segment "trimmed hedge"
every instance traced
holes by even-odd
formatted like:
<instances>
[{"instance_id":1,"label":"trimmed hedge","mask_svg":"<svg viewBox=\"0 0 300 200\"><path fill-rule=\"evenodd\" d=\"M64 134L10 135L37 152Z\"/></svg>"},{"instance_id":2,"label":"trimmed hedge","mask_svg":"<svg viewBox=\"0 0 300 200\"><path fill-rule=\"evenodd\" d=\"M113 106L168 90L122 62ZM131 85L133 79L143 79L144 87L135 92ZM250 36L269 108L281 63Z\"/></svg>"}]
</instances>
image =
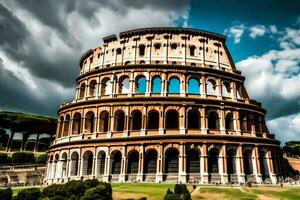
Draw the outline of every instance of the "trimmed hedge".
<instances>
[{"instance_id":1,"label":"trimmed hedge","mask_svg":"<svg viewBox=\"0 0 300 200\"><path fill-rule=\"evenodd\" d=\"M37 156L36 159L36 163L39 164L46 164L47 160L47 154L41 154Z\"/></svg>"},{"instance_id":2,"label":"trimmed hedge","mask_svg":"<svg viewBox=\"0 0 300 200\"><path fill-rule=\"evenodd\" d=\"M13 193L11 188L7 188L5 189L0 189L0 199L3 200L11 200L12 199L12 195Z\"/></svg>"},{"instance_id":3,"label":"trimmed hedge","mask_svg":"<svg viewBox=\"0 0 300 200\"><path fill-rule=\"evenodd\" d=\"M7 162L8 155L5 153L0 153L0 164L6 164Z\"/></svg>"},{"instance_id":4,"label":"trimmed hedge","mask_svg":"<svg viewBox=\"0 0 300 200\"><path fill-rule=\"evenodd\" d=\"M13 197L13 200L37 200L42 196L39 188L26 188L28 189L24 189L18 192L17 196Z\"/></svg>"},{"instance_id":5,"label":"trimmed hedge","mask_svg":"<svg viewBox=\"0 0 300 200\"><path fill-rule=\"evenodd\" d=\"M33 152L16 152L12 154L12 159L13 163L17 164L22 163L34 163L35 161Z\"/></svg>"}]
</instances>

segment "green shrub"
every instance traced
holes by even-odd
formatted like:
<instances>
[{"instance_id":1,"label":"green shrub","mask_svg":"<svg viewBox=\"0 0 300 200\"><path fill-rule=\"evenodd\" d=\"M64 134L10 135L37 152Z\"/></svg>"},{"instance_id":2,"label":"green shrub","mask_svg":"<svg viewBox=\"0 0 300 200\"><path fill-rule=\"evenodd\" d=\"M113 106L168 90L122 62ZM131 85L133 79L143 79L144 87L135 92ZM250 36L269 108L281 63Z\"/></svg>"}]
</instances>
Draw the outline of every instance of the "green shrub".
<instances>
[{"instance_id":1,"label":"green shrub","mask_svg":"<svg viewBox=\"0 0 300 200\"><path fill-rule=\"evenodd\" d=\"M84 195L86 189L85 185L83 181L76 181L74 180L69 182L64 185L64 189L66 193L64 194L68 197L70 197L74 194L76 194L75 199L80 199L80 197Z\"/></svg>"},{"instance_id":2,"label":"green shrub","mask_svg":"<svg viewBox=\"0 0 300 200\"><path fill-rule=\"evenodd\" d=\"M99 181L96 179L89 179L84 181L86 188L87 189L95 187L99 184Z\"/></svg>"},{"instance_id":3,"label":"green shrub","mask_svg":"<svg viewBox=\"0 0 300 200\"><path fill-rule=\"evenodd\" d=\"M17 196L13 199L15 200L37 200L41 197L41 193L39 189L40 188L26 188L28 189L24 189L18 192Z\"/></svg>"},{"instance_id":4,"label":"green shrub","mask_svg":"<svg viewBox=\"0 0 300 200\"><path fill-rule=\"evenodd\" d=\"M39 164L46 164L47 158L47 154L41 154L37 156L36 159L36 163Z\"/></svg>"},{"instance_id":5,"label":"green shrub","mask_svg":"<svg viewBox=\"0 0 300 200\"><path fill-rule=\"evenodd\" d=\"M45 188L44 188L42 193L44 193L42 194L48 197L61 196L65 196L65 194L64 185L57 184L53 184L49 186L48 186Z\"/></svg>"},{"instance_id":6,"label":"green shrub","mask_svg":"<svg viewBox=\"0 0 300 200\"><path fill-rule=\"evenodd\" d=\"M12 193L13 195L11 188L7 188L5 189L0 189L0 196L1 198L0 199L3 200L11 200L12 198Z\"/></svg>"},{"instance_id":7,"label":"green shrub","mask_svg":"<svg viewBox=\"0 0 300 200\"><path fill-rule=\"evenodd\" d=\"M17 164L20 163L33 163L35 162L34 155L32 152L16 152L12 154L12 158L13 162Z\"/></svg>"},{"instance_id":8,"label":"green shrub","mask_svg":"<svg viewBox=\"0 0 300 200\"><path fill-rule=\"evenodd\" d=\"M91 188L87 190L86 191L84 195L80 200L95 200L93 199L102 200L112 200L111 185L109 185L111 184L101 183L96 186L97 187Z\"/></svg>"},{"instance_id":9,"label":"green shrub","mask_svg":"<svg viewBox=\"0 0 300 200\"><path fill-rule=\"evenodd\" d=\"M174 193L169 189L168 189L164 198L164 200L191 200L191 196L188 190L186 185L184 184L176 184L174 188Z\"/></svg>"},{"instance_id":10,"label":"green shrub","mask_svg":"<svg viewBox=\"0 0 300 200\"><path fill-rule=\"evenodd\" d=\"M65 200L65 197L60 195L55 195L57 196L50 197L49 200Z\"/></svg>"},{"instance_id":11,"label":"green shrub","mask_svg":"<svg viewBox=\"0 0 300 200\"><path fill-rule=\"evenodd\" d=\"M7 156L8 157L6 153L0 153L0 164L6 164L7 160Z\"/></svg>"},{"instance_id":12,"label":"green shrub","mask_svg":"<svg viewBox=\"0 0 300 200\"><path fill-rule=\"evenodd\" d=\"M146 197L143 197L139 198L139 200L147 200L147 198Z\"/></svg>"}]
</instances>

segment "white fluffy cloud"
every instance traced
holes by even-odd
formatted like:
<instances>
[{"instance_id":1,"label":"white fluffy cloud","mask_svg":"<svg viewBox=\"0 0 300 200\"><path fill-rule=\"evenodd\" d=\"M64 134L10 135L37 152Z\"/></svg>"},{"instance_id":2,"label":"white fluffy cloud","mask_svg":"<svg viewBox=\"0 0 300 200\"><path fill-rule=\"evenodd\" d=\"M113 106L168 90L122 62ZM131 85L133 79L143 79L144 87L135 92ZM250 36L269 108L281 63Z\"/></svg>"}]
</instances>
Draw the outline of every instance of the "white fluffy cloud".
<instances>
[{"instance_id":1,"label":"white fluffy cloud","mask_svg":"<svg viewBox=\"0 0 300 200\"><path fill-rule=\"evenodd\" d=\"M240 43L242 36L245 34L249 35L250 38L255 39L255 38L264 36L266 33L275 34L278 32L277 27L274 25L266 26L262 25L246 26L246 25L242 23L243 24L234 25L228 28L223 33L229 37L234 39L234 43L236 44Z\"/></svg>"},{"instance_id":2,"label":"white fluffy cloud","mask_svg":"<svg viewBox=\"0 0 300 200\"><path fill-rule=\"evenodd\" d=\"M251 98L257 99L263 102L263 106L268 110L268 123L271 131L277 134L278 138L283 141L294 140L300 140L300 67L300 48L299 44L300 33L299 29L291 28L286 28L281 31L273 30L273 31L277 38L276 42L278 43L279 49L273 49L259 56L252 56L240 61L236 64L238 69L242 71L246 78L245 84Z\"/></svg>"}]
</instances>

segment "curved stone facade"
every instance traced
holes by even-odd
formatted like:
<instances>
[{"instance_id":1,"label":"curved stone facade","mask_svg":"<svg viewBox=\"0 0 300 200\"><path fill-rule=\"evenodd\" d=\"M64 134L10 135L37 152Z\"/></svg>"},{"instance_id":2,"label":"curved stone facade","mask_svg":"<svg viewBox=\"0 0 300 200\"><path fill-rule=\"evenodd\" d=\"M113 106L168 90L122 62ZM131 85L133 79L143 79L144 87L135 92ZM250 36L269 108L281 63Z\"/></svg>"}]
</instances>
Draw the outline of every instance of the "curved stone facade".
<instances>
[{"instance_id":1,"label":"curved stone facade","mask_svg":"<svg viewBox=\"0 0 300 200\"><path fill-rule=\"evenodd\" d=\"M131 181L160 182L167 181L178 182L221 183L270 182L275 183L283 173L282 156L279 146L280 144L268 130L265 123L265 111L257 101L250 99L244 87L244 78L236 68L225 44L225 36L198 30L178 28L146 28L121 33L118 37L114 35L103 38L105 45L87 51L80 60L80 74L77 80L76 98L61 105L58 111L58 121L57 136L50 149L45 182L50 183L59 183L74 179L96 178L103 181Z\"/></svg>"}]
</instances>

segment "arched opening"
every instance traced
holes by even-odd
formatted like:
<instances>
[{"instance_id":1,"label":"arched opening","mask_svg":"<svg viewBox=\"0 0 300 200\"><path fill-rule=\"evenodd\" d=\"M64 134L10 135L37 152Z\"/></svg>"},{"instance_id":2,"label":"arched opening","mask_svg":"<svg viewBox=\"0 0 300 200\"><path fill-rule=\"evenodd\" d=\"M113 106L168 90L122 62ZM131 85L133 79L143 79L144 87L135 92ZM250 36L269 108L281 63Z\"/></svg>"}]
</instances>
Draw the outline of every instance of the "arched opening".
<instances>
[{"instance_id":1,"label":"arched opening","mask_svg":"<svg viewBox=\"0 0 300 200\"><path fill-rule=\"evenodd\" d=\"M89 96L93 96L93 97L97 95L97 86L96 88L97 84L96 80L92 80L89 84Z\"/></svg>"},{"instance_id":2,"label":"arched opening","mask_svg":"<svg viewBox=\"0 0 300 200\"><path fill-rule=\"evenodd\" d=\"M173 50L177 49L177 44L176 43L172 43L171 46L172 51Z\"/></svg>"},{"instance_id":3,"label":"arched opening","mask_svg":"<svg viewBox=\"0 0 300 200\"><path fill-rule=\"evenodd\" d=\"M85 83L83 83L80 85L79 92L79 96L80 100L82 98L84 98L85 94L85 87L86 89Z\"/></svg>"},{"instance_id":4,"label":"arched opening","mask_svg":"<svg viewBox=\"0 0 300 200\"><path fill-rule=\"evenodd\" d=\"M177 149L173 148L170 148L166 151L165 156L165 172L166 174L171 173L178 173L179 165L179 161L178 163L179 157L179 153Z\"/></svg>"},{"instance_id":5,"label":"arched opening","mask_svg":"<svg viewBox=\"0 0 300 200\"><path fill-rule=\"evenodd\" d=\"M139 156L139 155L138 151L134 150L128 153L128 161L127 174L137 174L138 172Z\"/></svg>"},{"instance_id":6,"label":"arched opening","mask_svg":"<svg viewBox=\"0 0 300 200\"><path fill-rule=\"evenodd\" d=\"M99 130L101 132L106 132L108 131L109 121L109 115L108 111L103 111L100 113Z\"/></svg>"},{"instance_id":7,"label":"arched opening","mask_svg":"<svg viewBox=\"0 0 300 200\"><path fill-rule=\"evenodd\" d=\"M217 112L210 112L208 116L208 128L211 129L217 129L221 128L219 126L219 117Z\"/></svg>"},{"instance_id":8,"label":"arched opening","mask_svg":"<svg viewBox=\"0 0 300 200\"><path fill-rule=\"evenodd\" d=\"M224 81L222 85L222 96L226 97L230 97L231 95L231 91L230 82Z\"/></svg>"},{"instance_id":9,"label":"arched opening","mask_svg":"<svg viewBox=\"0 0 300 200\"><path fill-rule=\"evenodd\" d=\"M63 134L63 129L64 121L64 117L62 116L61 115L60 119L59 123L60 121L59 125L58 138L62 138L61 137Z\"/></svg>"},{"instance_id":10,"label":"arched opening","mask_svg":"<svg viewBox=\"0 0 300 200\"><path fill-rule=\"evenodd\" d=\"M234 149L230 149L227 153L227 172L229 175L236 174L236 153Z\"/></svg>"},{"instance_id":11,"label":"arched opening","mask_svg":"<svg viewBox=\"0 0 300 200\"><path fill-rule=\"evenodd\" d=\"M101 82L101 95L107 95L111 94L112 90L112 86L111 81L109 78L104 78Z\"/></svg>"},{"instance_id":12,"label":"arched opening","mask_svg":"<svg viewBox=\"0 0 300 200\"><path fill-rule=\"evenodd\" d=\"M161 44L159 43L155 43L154 46L155 50L159 50L161 46Z\"/></svg>"},{"instance_id":13,"label":"arched opening","mask_svg":"<svg viewBox=\"0 0 300 200\"><path fill-rule=\"evenodd\" d=\"M67 173L67 154L65 151L62 156L62 166L61 164L62 168L62 171L61 169L62 175L62 177L67 177L68 176Z\"/></svg>"},{"instance_id":14,"label":"arched opening","mask_svg":"<svg viewBox=\"0 0 300 200\"><path fill-rule=\"evenodd\" d=\"M243 89L241 85L237 84L236 88L238 88L236 90L237 94L237 98L240 99L244 98L243 97Z\"/></svg>"},{"instance_id":15,"label":"arched opening","mask_svg":"<svg viewBox=\"0 0 300 200\"><path fill-rule=\"evenodd\" d=\"M173 78L170 78L168 86L168 93L173 94L179 94L180 92L180 82L179 78L175 77L171 77Z\"/></svg>"},{"instance_id":16,"label":"arched opening","mask_svg":"<svg viewBox=\"0 0 300 200\"><path fill-rule=\"evenodd\" d=\"M79 113L75 113L73 119L73 125L72 132L73 136L75 134L80 134L81 132L81 114Z\"/></svg>"},{"instance_id":17,"label":"arched opening","mask_svg":"<svg viewBox=\"0 0 300 200\"><path fill-rule=\"evenodd\" d=\"M68 136L69 129L70 119L70 115L66 115L66 117L64 123L64 129L63 134L64 138L66 136Z\"/></svg>"},{"instance_id":18,"label":"arched opening","mask_svg":"<svg viewBox=\"0 0 300 200\"><path fill-rule=\"evenodd\" d=\"M94 128L94 118L95 120L94 113L91 111L90 111L86 114L85 121L85 130L89 133L93 133L95 131Z\"/></svg>"},{"instance_id":19,"label":"arched opening","mask_svg":"<svg viewBox=\"0 0 300 200\"><path fill-rule=\"evenodd\" d=\"M146 63L143 59L142 61L141 59L140 64L145 64Z\"/></svg>"},{"instance_id":20,"label":"arched opening","mask_svg":"<svg viewBox=\"0 0 300 200\"><path fill-rule=\"evenodd\" d=\"M138 76L136 79L135 84L136 82L135 87L135 91L140 94L145 94L146 90L146 80L145 76Z\"/></svg>"},{"instance_id":21,"label":"arched opening","mask_svg":"<svg viewBox=\"0 0 300 200\"><path fill-rule=\"evenodd\" d=\"M193 45L192 44L189 48L190 52L190 56L195 56L195 46Z\"/></svg>"},{"instance_id":22,"label":"arched opening","mask_svg":"<svg viewBox=\"0 0 300 200\"><path fill-rule=\"evenodd\" d=\"M139 46L139 56L144 56L145 54L145 45L141 44Z\"/></svg>"},{"instance_id":23,"label":"arched opening","mask_svg":"<svg viewBox=\"0 0 300 200\"><path fill-rule=\"evenodd\" d=\"M55 157L55 159L53 163L53 177L55 178L59 178L59 174L57 172L58 168L59 154L56 154Z\"/></svg>"},{"instance_id":24,"label":"arched opening","mask_svg":"<svg viewBox=\"0 0 300 200\"><path fill-rule=\"evenodd\" d=\"M265 181L268 177L269 179L269 174L268 165L266 157L266 153L264 151L260 151L259 154L260 171L261 172L263 181Z\"/></svg>"},{"instance_id":25,"label":"arched opening","mask_svg":"<svg viewBox=\"0 0 300 200\"><path fill-rule=\"evenodd\" d=\"M90 151L86 151L85 153L84 151L83 157L82 170L83 168L82 175L92 175L93 171L93 153Z\"/></svg>"},{"instance_id":26,"label":"arched opening","mask_svg":"<svg viewBox=\"0 0 300 200\"><path fill-rule=\"evenodd\" d=\"M188 93L191 94L200 94L200 81L199 83L198 79L194 78L190 78L188 81Z\"/></svg>"},{"instance_id":27,"label":"arched opening","mask_svg":"<svg viewBox=\"0 0 300 200\"><path fill-rule=\"evenodd\" d=\"M130 93L130 81L128 77L126 76L124 76L120 78L119 85L119 93L123 94L127 94Z\"/></svg>"},{"instance_id":28,"label":"arched opening","mask_svg":"<svg viewBox=\"0 0 300 200\"><path fill-rule=\"evenodd\" d=\"M115 115L114 124L114 130L119 131L124 131L125 121L125 113L123 111L119 110L120 111L116 111Z\"/></svg>"},{"instance_id":29,"label":"arched opening","mask_svg":"<svg viewBox=\"0 0 300 200\"><path fill-rule=\"evenodd\" d=\"M217 94L217 86L216 81L212 79L208 79L207 82L207 95L212 95L216 96Z\"/></svg>"},{"instance_id":30,"label":"arched opening","mask_svg":"<svg viewBox=\"0 0 300 200\"><path fill-rule=\"evenodd\" d=\"M240 113L240 124L241 130L246 132L251 131L251 123L250 114L246 113Z\"/></svg>"},{"instance_id":31,"label":"arched opening","mask_svg":"<svg viewBox=\"0 0 300 200\"><path fill-rule=\"evenodd\" d=\"M106 155L104 151L100 151L97 156L97 170L99 175L103 175L104 173L105 167L105 163Z\"/></svg>"},{"instance_id":32,"label":"arched opening","mask_svg":"<svg viewBox=\"0 0 300 200\"><path fill-rule=\"evenodd\" d=\"M179 115L177 111L175 110L169 110L166 114L166 129L178 129L179 127Z\"/></svg>"},{"instance_id":33,"label":"arched opening","mask_svg":"<svg viewBox=\"0 0 300 200\"><path fill-rule=\"evenodd\" d=\"M157 170L157 151L154 149L152 149L150 150L145 153L144 164L144 173L151 173L155 174Z\"/></svg>"},{"instance_id":34,"label":"arched opening","mask_svg":"<svg viewBox=\"0 0 300 200\"><path fill-rule=\"evenodd\" d=\"M135 110L132 112L132 116L130 122L131 122L130 125L130 129L133 130L141 130L142 122L142 114L139 110Z\"/></svg>"},{"instance_id":35,"label":"arched opening","mask_svg":"<svg viewBox=\"0 0 300 200\"><path fill-rule=\"evenodd\" d=\"M254 118L255 130L257 132L261 132L261 121L259 116L255 116Z\"/></svg>"},{"instance_id":36,"label":"arched opening","mask_svg":"<svg viewBox=\"0 0 300 200\"><path fill-rule=\"evenodd\" d=\"M252 152L251 150L247 150L245 151L244 152L243 157L244 171L245 175L249 175L253 174L253 170L252 157Z\"/></svg>"},{"instance_id":37,"label":"arched opening","mask_svg":"<svg viewBox=\"0 0 300 200\"><path fill-rule=\"evenodd\" d=\"M208 159L208 173L213 173L218 174L219 172L218 157L219 159L219 152L216 148L212 148L209 152Z\"/></svg>"},{"instance_id":38,"label":"arched opening","mask_svg":"<svg viewBox=\"0 0 300 200\"><path fill-rule=\"evenodd\" d=\"M225 129L230 130L234 130L233 118L233 114L231 113L227 113L225 119Z\"/></svg>"},{"instance_id":39,"label":"arched opening","mask_svg":"<svg viewBox=\"0 0 300 200\"><path fill-rule=\"evenodd\" d=\"M71 155L71 170L70 172L71 176L76 176L78 175L78 171L79 167L78 168L79 161L78 163L79 159L79 156L77 152L73 152Z\"/></svg>"},{"instance_id":40,"label":"arched opening","mask_svg":"<svg viewBox=\"0 0 300 200\"><path fill-rule=\"evenodd\" d=\"M162 83L161 85L162 82L160 77L155 77L152 81L152 93L156 93L157 94L161 93L161 87Z\"/></svg>"},{"instance_id":41,"label":"arched opening","mask_svg":"<svg viewBox=\"0 0 300 200\"><path fill-rule=\"evenodd\" d=\"M130 61L126 61L125 64L125 66L130 64Z\"/></svg>"},{"instance_id":42,"label":"arched opening","mask_svg":"<svg viewBox=\"0 0 300 200\"><path fill-rule=\"evenodd\" d=\"M198 150L194 149L189 149L187 152L187 161L186 159L187 163L187 173L200 173L200 155Z\"/></svg>"},{"instance_id":43,"label":"arched opening","mask_svg":"<svg viewBox=\"0 0 300 200\"><path fill-rule=\"evenodd\" d=\"M151 110L151 112L150 110L148 114L148 118L147 129L149 129L155 130L159 129L159 112L155 110Z\"/></svg>"},{"instance_id":44,"label":"arched opening","mask_svg":"<svg viewBox=\"0 0 300 200\"><path fill-rule=\"evenodd\" d=\"M116 52L118 56L119 55L120 55L122 51L121 48L117 48Z\"/></svg>"},{"instance_id":45,"label":"arched opening","mask_svg":"<svg viewBox=\"0 0 300 200\"><path fill-rule=\"evenodd\" d=\"M112 168L111 173L114 174L120 174L121 170L121 163L122 155L120 151L114 151L111 156Z\"/></svg>"},{"instance_id":46,"label":"arched opening","mask_svg":"<svg viewBox=\"0 0 300 200\"><path fill-rule=\"evenodd\" d=\"M200 115L198 110L192 109L188 111L188 129L199 129L200 127Z\"/></svg>"}]
</instances>

